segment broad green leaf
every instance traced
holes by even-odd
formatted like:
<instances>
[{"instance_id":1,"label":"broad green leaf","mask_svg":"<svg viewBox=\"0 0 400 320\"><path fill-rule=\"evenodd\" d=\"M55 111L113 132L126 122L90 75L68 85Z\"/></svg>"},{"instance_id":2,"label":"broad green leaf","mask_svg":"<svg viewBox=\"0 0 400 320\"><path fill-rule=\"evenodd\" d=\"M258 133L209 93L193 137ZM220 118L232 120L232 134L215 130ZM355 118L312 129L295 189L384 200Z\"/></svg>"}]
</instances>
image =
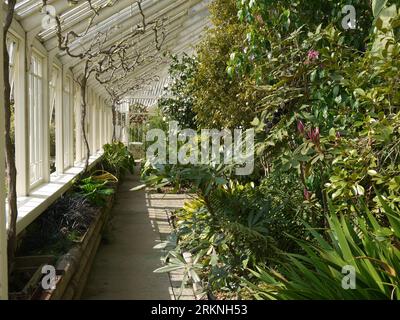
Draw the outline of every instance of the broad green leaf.
<instances>
[{"instance_id":1,"label":"broad green leaf","mask_svg":"<svg viewBox=\"0 0 400 320\"><path fill-rule=\"evenodd\" d=\"M378 17L382 10L385 6L387 2L387 0L372 0L372 10L374 17Z\"/></svg>"}]
</instances>

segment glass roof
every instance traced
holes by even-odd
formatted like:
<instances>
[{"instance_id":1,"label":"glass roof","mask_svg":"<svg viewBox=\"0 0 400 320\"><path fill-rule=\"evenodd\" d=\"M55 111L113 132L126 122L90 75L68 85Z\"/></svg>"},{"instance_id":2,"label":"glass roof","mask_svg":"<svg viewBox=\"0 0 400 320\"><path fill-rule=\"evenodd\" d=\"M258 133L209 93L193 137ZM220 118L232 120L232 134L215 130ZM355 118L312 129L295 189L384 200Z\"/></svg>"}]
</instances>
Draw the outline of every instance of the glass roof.
<instances>
[{"instance_id":1,"label":"glass roof","mask_svg":"<svg viewBox=\"0 0 400 320\"><path fill-rule=\"evenodd\" d=\"M74 53L87 48L92 41L101 34L107 35L103 45L110 47L116 43L130 37L142 22L142 16L136 0L47 0L47 5L51 6L49 12L53 10L59 16L64 36L71 31L80 36L69 46ZM208 16L208 4L211 0L140 0L141 6L147 22L165 19L164 26L165 39L162 50L175 54L187 51L191 51L191 47L198 42L205 26L209 25ZM54 27L45 29L41 26L45 13L42 8L43 0L18 0L16 6L16 18L26 31L34 30L38 38L48 50L57 50L58 44L58 37ZM140 82L143 75L150 74L160 75L164 76L168 68L167 64L159 59L154 60L139 65L126 76ZM132 56L137 52L149 55L153 54L147 49L153 35L151 27L147 32L135 38L135 45L129 49ZM81 70L83 61L69 56L65 52L61 52L57 55L62 63L78 74ZM101 85L94 83L100 90L107 92Z\"/></svg>"}]
</instances>

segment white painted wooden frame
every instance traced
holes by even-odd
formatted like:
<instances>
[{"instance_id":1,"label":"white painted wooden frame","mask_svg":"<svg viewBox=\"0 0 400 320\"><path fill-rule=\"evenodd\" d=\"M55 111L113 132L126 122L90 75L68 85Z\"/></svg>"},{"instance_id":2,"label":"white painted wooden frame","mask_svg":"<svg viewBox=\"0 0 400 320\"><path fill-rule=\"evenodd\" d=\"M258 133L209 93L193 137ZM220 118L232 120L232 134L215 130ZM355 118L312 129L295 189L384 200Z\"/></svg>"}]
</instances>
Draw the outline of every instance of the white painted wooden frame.
<instances>
[{"instance_id":1,"label":"white painted wooden frame","mask_svg":"<svg viewBox=\"0 0 400 320\"><path fill-rule=\"evenodd\" d=\"M73 166L74 162L74 133L73 126L74 108L74 104L73 79L71 73L66 71L63 67L63 103L62 101L63 117L62 121L63 123L63 150L64 158L63 165L65 170Z\"/></svg>"},{"instance_id":2,"label":"white painted wooden frame","mask_svg":"<svg viewBox=\"0 0 400 320\"><path fill-rule=\"evenodd\" d=\"M75 162L78 163L82 161L83 157L82 137L81 114L81 93L79 85L76 83L74 83L74 110L75 132Z\"/></svg>"},{"instance_id":3,"label":"white painted wooden frame","mask_svg":"<svg viewBox=\"0 0 400 320\"><path fill-rule=\"evenodd\" d=\"M62 91L63 79L62 66L57 61L54 57L49 57L49 70L52 70L49 73L49 79L52 79L53 73L53 68L57 70L58 76L56 82L54 86L55 92L54 91L55 97L55 147L56 151L55 153L56 173L60 174L64 173L64 140L63 138L65 130L64 131L63 110L63 89ZM50 109L50 103L52 103L53 97L49 97L49 111ZM51 114L48 115L51 117Z\"/></svg>"},{"instance_id":4,"label":"white painted wooden frame","mask_svg":"<svg viewBox=\"0 0 400 320\"><path fill-rule=\"evenodd\" d=\"M90 127L91 155L97 154L96 153L97 148L96 143L96 132L97 128L96 117L96 96L93 90L90 90Z\"/></svg>"},{"instance_id":5,"label":"white painted wooden frame","mask_svg":"<svg viewBox=\"0 0 400 320\"><path fill-rule=\"evenodd\" d=\"M49 181L49 174L46 174L49 169L49 141L48 137L49 133L49 113L48 109L49 105L48 100L48 95L43 93L47 90L47 64L46 57L37 50L32 48L29 58L29 74L27 75L29 92L33 95L28 100L29 112L28 110L29 135L35 132L36 137L30 137L29 144L29 163L31 164L33 160L32 157L35 153L35 161L39 161L39 168L35 168L39 171L37 179L33 183L30 179L30 190L45 182ZM36 74L34 70L31 70L33 58L39 63L39 74ZM35 107L37 112L36 114L37 118L35 120L31 107ZM35 126L36 130L33 132L32 126ZM29 170L29 174L31 177L31 167ZM37 89L33 91L32 85ZM34 96L37 91L38 97Z\"/></svg>"},{"instance_id":6,"label":"white painted wooden frame","mask_svg":"<svg viewBox=\"0 0 400 320\"><path fill-rule=\"evenodd\" d=\"M96 102L96 113L95 118L96 122L96 126L95 145L95 149L96 153L99 151L101 142L101 120L100 122L101 116L100 118L101 111L100 100L100 96L96 95L95 104Z\"/></svg>"},{"instance_id":7,"label":"white painted wooden frame","mask_svg":"<svg viewBox=\"0 0 400 320\"><path fill-rule=\"evenodd\" d=\"M30 184L29 169L29 137L28 114L28 91L26 73L27 68L26 63L26 49L25 32L17 21L13 21L9 32L18 42L18 49L16 65L15 80L14 86L15 94L14 96L15 102L14 106L15 110L15 143L17 178L17 196L28 196Z\"/></svg>"}]
</instances>

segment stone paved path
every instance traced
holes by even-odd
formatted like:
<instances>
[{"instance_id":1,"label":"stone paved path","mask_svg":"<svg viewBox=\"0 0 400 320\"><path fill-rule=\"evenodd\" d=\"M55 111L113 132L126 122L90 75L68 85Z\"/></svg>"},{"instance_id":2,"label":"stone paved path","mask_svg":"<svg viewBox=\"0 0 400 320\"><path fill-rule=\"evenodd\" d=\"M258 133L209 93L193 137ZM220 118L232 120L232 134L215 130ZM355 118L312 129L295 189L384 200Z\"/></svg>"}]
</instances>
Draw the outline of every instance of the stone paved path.
<instances>
[{"instance_id":1,"label":"stone paved path","mask_svg":"<svg viewBox=\"0 0 400 320\"><path fill-rule=\"evenodd\" d=\"M118 192L115 206L111 214L110 230L107 235L109 242L101 245L95 259L82 299L135 299L152 300L194 299L193 290L186 288L180 297L180 280L182 276L178 271L173 274L161 274L152 272L162 265L161 258L165 252L153 248L154 246L167 238L171 231L168 219L168 212L181 207L187 198L185 195L162 194L151 193L145 190L137 191L131 191L132 188L140 184L138 176L129 176L120 187Z\"/></svg>"}]
</instances>

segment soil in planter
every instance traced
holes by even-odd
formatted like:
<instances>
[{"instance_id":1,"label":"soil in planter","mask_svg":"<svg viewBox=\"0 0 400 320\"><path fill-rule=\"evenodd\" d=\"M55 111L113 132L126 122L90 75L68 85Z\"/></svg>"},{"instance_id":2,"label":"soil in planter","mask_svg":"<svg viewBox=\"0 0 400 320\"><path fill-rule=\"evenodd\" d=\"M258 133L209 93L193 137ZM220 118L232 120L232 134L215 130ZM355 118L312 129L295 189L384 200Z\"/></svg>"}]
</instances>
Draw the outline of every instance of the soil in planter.
<instances>
[{"instance_id":1,"label":"soil in planter","mask_svg":"<svg viewBox=\"0 0 400 320\"><path fill-rule=\"evenodd\" d=\"M10 277L9 298L12 300L21 300L34 299L37 295L42 290L40 284L43 276L42 271L42 266L49 264L53 265L55 262L55 256L26 256L24 257L17 257L14 262L14 268L12 273Z\"/></svg>"},{"instance_id":2,"label":"soil in planter","mask_svg":"<svg viewBox=\"0 0 400 320\"><path fill-rule=\"evenodd\" d=\"M194 189L188 186L182 186L178 189L170 185L166 185L166 186L156 188L154 187L148 187L146 188L148 192L152 193L167 194L187 194L194 193Z\"/></svg>"},{"instance_id":3,"label":"soil in planter","mask_svg":"<svg viewBox=\"0 0 400 320\"><path fill-rule=\"evenodd\" d=\"M30 270L28 271L24 271L14 272L11 276L9 290L11 292L18 292L22 291L27 283L32 277L34 275L35 271Z\"/></svg>"}]
</instances>

